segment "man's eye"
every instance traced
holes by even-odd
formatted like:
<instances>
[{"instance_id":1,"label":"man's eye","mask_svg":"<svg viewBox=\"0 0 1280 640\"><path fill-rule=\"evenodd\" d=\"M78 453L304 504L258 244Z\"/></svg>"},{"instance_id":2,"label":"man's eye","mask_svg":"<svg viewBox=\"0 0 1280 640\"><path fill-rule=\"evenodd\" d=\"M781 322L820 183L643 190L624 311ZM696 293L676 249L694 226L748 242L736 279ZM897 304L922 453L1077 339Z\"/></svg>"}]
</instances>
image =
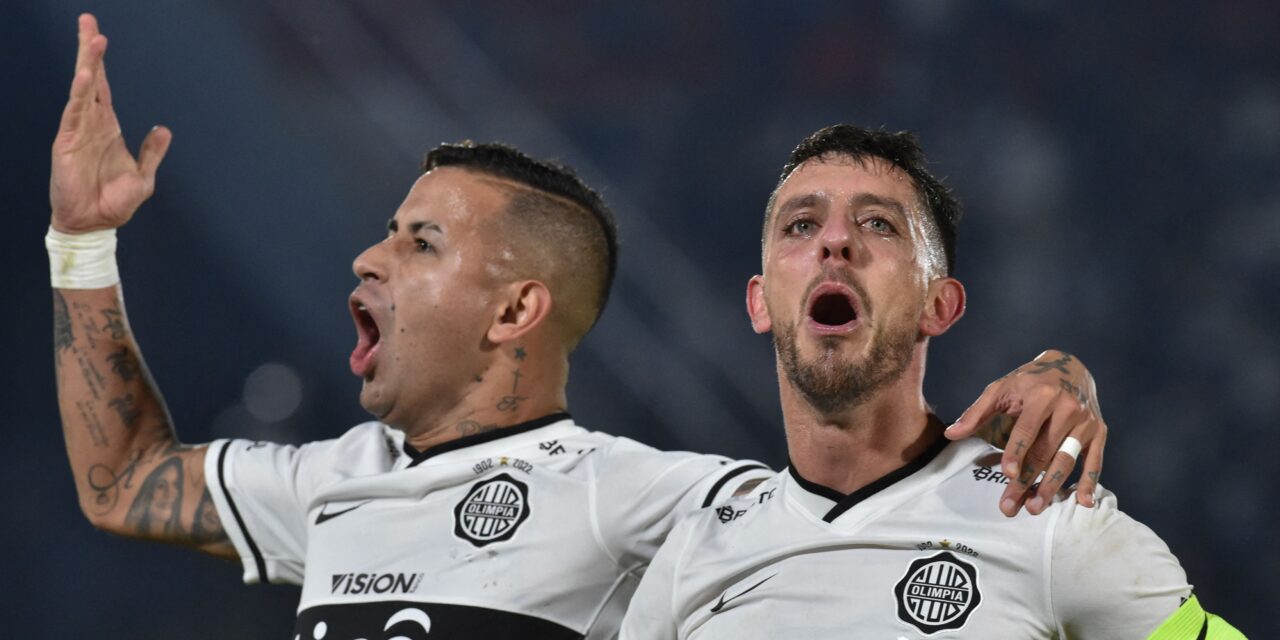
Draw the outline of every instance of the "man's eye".
<instances>
[{"instance_id":1,"label":"man's eye","mask_svg":"<svg viewBox=\"0 0 1280 640\"><path fill-rule=\"evenodd\" d=\"M806 219L799 219L790 223L783 228L784 235L802 235L806 236L811 234L817 228L813 221Z\"/></svg>"},{"instance_id":2,"label":"man's eye","mask_svg":"<svg viewBox=\"0 0 1280 640\"><path fill-rule=\"evenodd\" d=\"M867 220L864 224L874 232L881 234L892 234L896 232L896 230L891 223L884 219L876 217Z\"/></svg>"},{"instance_id":3,"label":"man's eye","mask_svg":"<svg viewBox=\"0 0 1280 640\"><path fill-rule=\"evenodd\" d=\"M419 251L423 252L430 251L434 251L434 246L426 240L419 238L415 238L415 242Z\"/></svg>"}]
</instances>

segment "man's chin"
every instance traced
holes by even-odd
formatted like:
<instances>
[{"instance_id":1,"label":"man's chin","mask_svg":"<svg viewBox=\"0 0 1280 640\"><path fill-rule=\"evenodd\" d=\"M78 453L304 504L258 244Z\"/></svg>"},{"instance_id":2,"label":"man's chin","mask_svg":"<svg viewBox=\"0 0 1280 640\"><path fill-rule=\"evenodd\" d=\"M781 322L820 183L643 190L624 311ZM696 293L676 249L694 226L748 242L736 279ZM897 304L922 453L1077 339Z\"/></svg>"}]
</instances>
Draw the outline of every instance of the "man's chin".
<instances>
[{"instance_id":1,"label":"man's chin","mask_svg":"<svg viewBox=\"0 0 1280 640\"><path fill-rule=\"evenodd\" d=\"M385 400L379 390L366 380L360 394L360 404L365 410L376 418L384 421L391 412L391 403Z\"/></svg>"}]
</instances>

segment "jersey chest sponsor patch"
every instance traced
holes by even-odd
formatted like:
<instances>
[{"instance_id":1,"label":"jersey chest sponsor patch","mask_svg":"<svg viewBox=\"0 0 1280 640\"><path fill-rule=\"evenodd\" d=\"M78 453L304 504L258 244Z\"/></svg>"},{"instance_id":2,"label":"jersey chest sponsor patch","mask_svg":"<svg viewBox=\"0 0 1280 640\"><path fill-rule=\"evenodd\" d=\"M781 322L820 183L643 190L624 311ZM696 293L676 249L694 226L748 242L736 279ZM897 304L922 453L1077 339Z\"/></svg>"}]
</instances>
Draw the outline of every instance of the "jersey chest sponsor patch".
<instances>
[{"instance_id":1,"label":"jersey chest sponsor patch","mask_svg":"<svg viewBox=\"0 0 1280 640\"><path fill-rule=\"evenodd\" d=\"M468 541L478 547L511 539L529 515L528 485L504 473L490 479L475 484L464 499L455 506L455 535Z\"/></svg>"},{"instance_id":2,"label":"jersey chest sponsor patch","mask_svg":"<svg viewBox=\"0 0 1280 640\"><path fill-rule=\"evenodd\" d=\"M981 602L977 569L974 565L960 559L949 552L942 552L929 557L917 559L910 564L902 578L897 583L894 590L899 618L926 634L962 628L967 622L970 615Z\"/></svg>"}]
</instances>

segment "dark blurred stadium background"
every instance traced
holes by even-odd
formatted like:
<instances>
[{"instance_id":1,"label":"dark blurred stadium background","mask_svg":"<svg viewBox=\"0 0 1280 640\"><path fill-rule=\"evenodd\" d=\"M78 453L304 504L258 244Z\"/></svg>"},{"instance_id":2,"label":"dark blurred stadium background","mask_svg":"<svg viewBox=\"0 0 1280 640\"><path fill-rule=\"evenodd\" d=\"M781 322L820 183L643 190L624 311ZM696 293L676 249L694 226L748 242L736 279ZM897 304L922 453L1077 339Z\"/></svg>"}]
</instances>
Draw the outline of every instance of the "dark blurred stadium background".
<instances>
[{"instance_id":1,"label":"dark blurred stadium background","mask_svg":"<svg viewBox=\"0 0 1280 640\"><path fill-rule=\"evenodd\" d=\"M50 306L42 238L47 222L48 150L69 83L78 11L94 10L111 42L107 60L118 109L131 146L156 122L176 132L155 196L121 235L121 264L134 326L187 442L230 436L299 441L330 437L364 419L345 360L355 337L345 306L352 257L374 240L412 182L422 152L441 141L498 139L574 165L613 202L623 229L621 272L609 310L576 358L570 404L582 423L656 444L785 462L769 342L751 333L742 306L745 282L758 266L758 230L763 204L790 147L808 132L835 121L915 130L969 211L960 233L958 274L970 288L968 317L933 346L927 392L944 417L956 417L989 381L1050 345L1078 353L1095 373L1111 435L1103 479L1128 511L1158 532L1182 560L1206 605L1257 638L1280 631L1276 502L1280 369L1280 9L1265 0L1078 3L904 0L882 3L642 3L338 1L84 2L20 0L0 11L4 135L0 187L8 226L0 259L6 270L4 507L6 638L287 638L297 594L291 587L241 586L238 568L177 550L111 538L92 530L78 512L57 418L50 360Z\"/></svg>"}]
</instances>

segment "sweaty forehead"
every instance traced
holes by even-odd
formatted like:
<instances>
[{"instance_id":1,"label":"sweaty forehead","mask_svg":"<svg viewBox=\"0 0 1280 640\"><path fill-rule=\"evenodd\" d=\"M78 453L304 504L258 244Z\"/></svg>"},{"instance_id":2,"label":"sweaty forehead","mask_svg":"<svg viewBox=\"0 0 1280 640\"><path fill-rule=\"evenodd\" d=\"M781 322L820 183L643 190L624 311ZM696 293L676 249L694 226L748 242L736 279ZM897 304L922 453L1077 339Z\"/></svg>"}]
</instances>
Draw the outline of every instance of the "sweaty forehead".
<instances>
[{"instance_id":1,"label":"sweaty forehead","mask_svg":"<svg viewBox=\"0 0 1280 640\"><path fill-rule=\"evenodd\" d=\"M453 167L438 167L419 177L396 214L397 219L427 216L439 223L490 218L504 210L510 199L510 192L497 180L484 175Z\"/></svg>"},{"instance_id":2,"label":"sweaty forehead","mask_svg":"<svg viewBox=\"0 0 1280 640\"><path fill-rule=\"evenodd\" d=\"M918 209L914 183L910 176L887 160L876 158L855 159L845 155L827 155L808 160L795 169L778 188L771 216L780 207L798 197L817 196L834 200L844 200L853 195L862 194L871 194L898 201L907 209Z\"/></svg>"}]
</instances>

